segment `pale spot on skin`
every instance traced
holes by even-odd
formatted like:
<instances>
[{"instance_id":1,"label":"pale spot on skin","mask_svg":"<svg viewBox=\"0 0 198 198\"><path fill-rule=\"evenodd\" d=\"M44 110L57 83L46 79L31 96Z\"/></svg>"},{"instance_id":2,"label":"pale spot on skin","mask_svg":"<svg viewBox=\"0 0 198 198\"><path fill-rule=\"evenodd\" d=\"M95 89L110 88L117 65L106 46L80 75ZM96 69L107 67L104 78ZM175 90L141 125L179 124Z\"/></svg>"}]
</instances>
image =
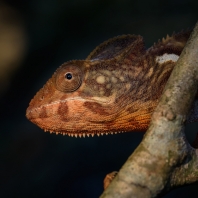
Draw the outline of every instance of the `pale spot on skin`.
<instances>
[{"instance_id":1,"label":"pale spot on skin","mask_svg":"<svg viewBox=\"0 0 198 198\"><path fill-rule=\"evenodd\" d=\"M123 82L124 81L124 77L122 76L120 76L119 79Z\"/></svg>"},{"instance_id":2,"label":"pale spot on skin","mask_svg":"<svg viewBox=\"0 0 198 198\"><path fill-rule=\"evenodd\" d=\"M151 67L148 72L147 75L147 77L151 77L153 73L153 67Z\"/></svg>"},{"instance_id":3,"label":"pale spot on skin","mask_svg":"<svg viewBox=\"0 0 198 198\"><path fill-rule=\"evenodd\" d=\"M108 89L112 88L111 87L111 84L107 84L106 87Z\"/></svg>"},{"instance_id":4,"label":"pale spot on skin","mask_svg":"<svg viewBox=\"0 0 198 198\"><path fill-rule=\"evenodd\" d=\"M104 84L105 82L105 76L101 75L96 78L96 82L100 84Z\"/></svg>"},{"instance_id":5,"label":"pale spot on skin","mask_svg":"<svg viewBox=\"0 0 198 198\"><path fill-rule=\"evenodd\" d=\"M161 56L157 56L156 58L156 62L160 63L160 64L164 63L168 61L171 61L176 62L178 60L179 56L175 54L168 54L166 53Z\"/></svg>"},{"instance_id":6,"label":"pale spot on skin","mask_svg":"<svg viewBox=\"0 0 198 198\"><path fill-rule=\"evenodd\" d=\"M104 93L104 90L102 90L98 93L100 93L100 95L104 95L105 91Z\"/></svg>"},{"instance_id":7,"label":"pale spot on skin","mask_svg":"<svg viewBox=\"0 0 198 198\"><path fill-rule=\"evenodd\" d=\"M131 87L131 84L129 83L128 82L125 86L128 91Z\"/></svg>"},{"instance_id":8,"label":"pale spot on skin","mask_svg":"<svg viewBox=\"0 0 198 198\"><path fill-rule=\"evenodd\" d=\"M103 73L110 76L111 74L111 72L107 70L104 70Z\"/></svg>"},{"instance_id":9,"label":"pale spot on skin","mask_svg":"<svg viewBox=\"0 0 198 198\"><path fill-rule=\"evenodd\" d=\"M116 79L113 75L111 78L111 82L113 83L117 83L117 77Z\"/></svg>"}]
</instances>

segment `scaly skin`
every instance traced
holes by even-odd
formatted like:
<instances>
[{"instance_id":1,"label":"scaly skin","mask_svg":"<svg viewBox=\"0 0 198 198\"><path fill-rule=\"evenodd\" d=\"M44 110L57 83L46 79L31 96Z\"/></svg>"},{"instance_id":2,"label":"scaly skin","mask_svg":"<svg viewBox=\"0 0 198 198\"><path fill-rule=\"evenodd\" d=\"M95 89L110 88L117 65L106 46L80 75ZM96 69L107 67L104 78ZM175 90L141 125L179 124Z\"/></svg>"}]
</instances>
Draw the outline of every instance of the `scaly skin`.
<instances>
[{"instance_id":1,"label":"scaly skin","mask_svg":"<svg viewBox=\"0 0 198 198\"><path fill-rule=\"evenodd\" d=\"M116 37L105 42L100 45L84 60L76 60L64 63L58 69L31 101L26 113L28 119L46 131L60 133L64 135L78 136L82 136L98 134L123 132L132 131L143 131L147 129L152 113L158 103L164 87L178 58L191 32L189 31L168 36L155 44L149 49L145 50L143 39L141 36L127 35ZM193 119L196 120L194 115Z\"/></svg>"}]
</instances>

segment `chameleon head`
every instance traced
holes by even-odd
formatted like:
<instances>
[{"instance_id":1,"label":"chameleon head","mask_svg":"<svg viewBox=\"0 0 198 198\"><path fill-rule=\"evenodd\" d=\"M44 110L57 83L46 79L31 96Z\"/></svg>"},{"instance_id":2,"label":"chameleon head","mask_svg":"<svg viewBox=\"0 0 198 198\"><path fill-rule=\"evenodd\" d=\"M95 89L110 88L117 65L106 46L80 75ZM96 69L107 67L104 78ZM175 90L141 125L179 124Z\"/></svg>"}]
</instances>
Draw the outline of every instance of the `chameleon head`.
<instances>
[{"instance_id":1,"label":"chameleon head","mask_svg":"<svg viewBox=\"0 0 198 198\"><path fill-rule=\"evenodd\" d=\"M130 103L130 96L127 97L127 93L132 89L127 69L133 59L144 54L144 44L141 36L129 35L114 38L107 41L98 46L84 61L71 61L64 64L59 68L52 77L45 85L35 96L31 101L26 113L27 118L31 121L36 124L44 130L64 134L81 136L116 132L129 131L139 127L136 121L129 116L130 111L125 111L126 107L128 107L127 103ZM120 61L127 63L121 66Z\"/></svg>"},{"instance_id":2,"label":"chameleon head","mask_svg":"<svg viewBox=\"0 0 198 198\"><path fill-rule=\"evenodd\" d=\"M123 95L130 91L130 84L127 75L119 70L115 73L113 69L111 70L107 63L86 61L72 61L63 64L55 73L52 77L45 85L35 96L31 101L27 110L26 115L28 119L46 131L48 131L65 134L73 136L90 135L107 133L111 132L124 131L130 130L130 124L128 124L127 117L128 116L124 110L127 102L129 102Z\"/></svg>"}]
</instances>

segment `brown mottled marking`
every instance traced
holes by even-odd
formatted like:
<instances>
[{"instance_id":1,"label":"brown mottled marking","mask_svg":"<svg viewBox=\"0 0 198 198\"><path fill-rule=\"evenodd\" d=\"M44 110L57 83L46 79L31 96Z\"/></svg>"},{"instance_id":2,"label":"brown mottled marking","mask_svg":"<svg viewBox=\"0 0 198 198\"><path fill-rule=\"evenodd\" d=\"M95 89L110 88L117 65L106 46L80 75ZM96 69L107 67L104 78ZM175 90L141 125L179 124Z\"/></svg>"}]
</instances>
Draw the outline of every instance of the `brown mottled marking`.
<instances>
[{"instance_id":1,"label":"brown mottled marking","mask_svg":"<svg viewBox=\"0 0 198 198\"><path fill-rule=\"evenodd\" d=\"M39 115L40 118L47 118L48 117L47 112L47 108L43 106L43 107L40 108Z\"/></svg>"},{"instance_id":2,"label":"brown mottled marking","mask_svg":"<svg viewBox=\"0 0 198 198\"><path fill-rule=\"evenodd\" d=\"M68 120L68 115L67 117L68 113L68 107L66 102L62 103L61 102L58 108L58 112L57 112L60 117L61 120L66 121Z\"/></svg>"},{"instance_id":3,"label":"brown mottled marking","mask_svg":"<svg viewBox=\"0 0 198 198\"><path fill-rule=\"evenodd\" d=\"M105 111L105 109L101 104L94 102L85 102L84 105L86 108L93 112L97 114L104 115L108 115L109 113Z\"/></svg>"},{"instance_id":4,"label":"brown mottled marking","mask_svg":"<svg viewBox=\"0 0 198 198\"><path fill-rule=\"evenodd\" d=\"M137 107L133 106L129 106L127 109L127 110L129 113L133 113L137 111L138 110Z\"/></svg>"}]
</instances>

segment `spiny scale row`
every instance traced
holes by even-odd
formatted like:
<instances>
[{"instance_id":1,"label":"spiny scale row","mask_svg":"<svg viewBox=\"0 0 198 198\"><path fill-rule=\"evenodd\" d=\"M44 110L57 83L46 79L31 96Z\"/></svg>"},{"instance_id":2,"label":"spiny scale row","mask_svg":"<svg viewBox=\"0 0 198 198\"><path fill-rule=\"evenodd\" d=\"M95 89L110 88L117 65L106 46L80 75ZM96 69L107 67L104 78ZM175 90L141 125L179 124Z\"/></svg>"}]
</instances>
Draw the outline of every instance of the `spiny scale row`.
<instances>
[{"instance_id":1,"label":"spiny scale row","mask_svg":"<svg viewBox=\"0 0 198 198\"><path fill-rule=\"evenodd\" d=\"M157 44L155 41L153 45L154 46L156 46L158 44L163 43L170 38L169 34L167 34L167 35L164 39L164 36L162 39L158 39L158 40ZM174 35L173 33L172 37Z\"/></svg>"},{"instance_id":2,"label":"spiny scale row","mask_svg":"<svg viewBox=\"0 0 198 198\"><path fill-rule=\"evenodd\" d=\"M94 137L94 135L100 136L100 135L102 136L106 134L106 135L113 134L111 135L119 133L123 133L125 131L117 132L108 132L94 133L95 132L91 133L72 133L58 132L49 131L51 133L49 134L56 133L56 135L61 134L64 136L67 135L73 137L77 137L75 138L80 137L80 138L83 137L87 137L85 136L90 137ZM44 132L49 132L46 130L44 129Z\"/></svg>"}]
</instances>

